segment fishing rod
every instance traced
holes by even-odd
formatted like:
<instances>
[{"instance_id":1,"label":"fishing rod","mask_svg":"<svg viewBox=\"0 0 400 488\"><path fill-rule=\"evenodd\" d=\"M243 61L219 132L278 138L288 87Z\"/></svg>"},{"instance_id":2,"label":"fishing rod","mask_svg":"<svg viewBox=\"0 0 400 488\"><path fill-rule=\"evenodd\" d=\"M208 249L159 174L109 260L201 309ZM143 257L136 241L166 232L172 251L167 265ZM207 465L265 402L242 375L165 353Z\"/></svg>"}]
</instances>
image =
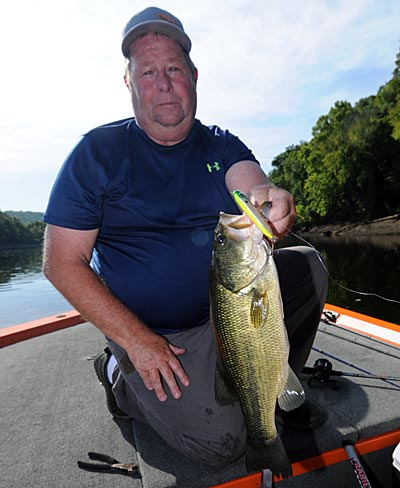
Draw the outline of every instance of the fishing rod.
<instances>
[{"instance_id":1,"label":"fishing rod","mask_svg":"<svg viewBox=\"0 0 400 488\"><path fill-rule=\"evenodd\" d=\"M352 444L351 443L343 442L343 448L344 448L353 468L355 474L360 487L363 488L371 488L371 485L360 461Z\"/></svg>"},{"instance_id":2,"label":"fishing rod","mask_svg":"<svg viewBox=\"0 0 400 488\"><path fill-rule=\"evenodd\" d=\"M396 377L392 377L380 376L373 373L360 367L341 358L332 354L322 350L315 346L311 346L313 350L322 354L338 361L361 372L366 374L368 376L361 376L363 377L367 377L371 379L378 379L387 383L393 386L397 389L400 389L400 385L392 382L395 381L400 381L400 379ZM340 376L348 376L352 374L343 374Z\"/></svg>"},{"instance_id":3,"label":"fishing rod","mask_svg":"<svg viewBox=\"0 0 400 488\"><path fill-rule=\"evenodd\" d=\"M400 377L390 376L383 376L370 374L356 373L346 372L333 370L332 363L326 359L321 358L316 360L313 367L303 367L302 373L306 374L310 374L316 379L322 382L329 380L331 376L341 376L356 377L374 379L388 380L393 381L400 381Z\"/></svg>"},{"instance_id":4,"label":"fishing rod","mask_svg":"<svg viewBox=\"0 0 400 488\"><path fill-rule=\"evenodd\" d=\"M377 347L373 347L373 345L368 344L364 342L358 341L357 338L352 339L347 337L343 337L339 336L333 332L328 331L321 328L318 330L322 333L335 338L338 339L355 344L359 346L395 359L400 360L400 356L389 351ZM391 344L387 344L380 341L372 339L376 343L387 348L392 348L396 351L399 350L397 346L392 346ZM370 339L369 337L353 331L350 329L345 329L347 333L348 332L356 335L363 339ZM336 326L341 331L345 330L342 327Z\"/></svg>"},{"instance_id":5,"label":"fishing rod","mask_svg":"<svg viewBox=\"0 0 400 488\"><path fill-rule=\"evenodd\" d=\"M349 459L352 466L358 482L361 488L372 488L368 478L352 444L347 442L343 442L343 447ZM263 469L261 477L261 488L273 488L273 476L271 470L267 469Z\"/></svg>"}]
</instances>

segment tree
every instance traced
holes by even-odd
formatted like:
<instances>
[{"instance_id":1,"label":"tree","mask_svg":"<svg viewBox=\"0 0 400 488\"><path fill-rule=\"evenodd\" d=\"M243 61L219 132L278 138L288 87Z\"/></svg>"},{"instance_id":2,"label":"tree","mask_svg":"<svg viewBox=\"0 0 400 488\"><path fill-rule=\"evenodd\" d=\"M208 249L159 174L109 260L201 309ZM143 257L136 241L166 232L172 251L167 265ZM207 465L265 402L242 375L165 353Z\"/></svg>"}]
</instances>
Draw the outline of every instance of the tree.
<instances>
[{"instance_id":1,"label":"tree","mask_svg":"<svg viewBox=\"0 0 400 488\"><path fill-rule=\"evenodd\" d=\"M328 114L320 117L312 131L312 139L308 142L302 142L298 145L288 147L285 152L277 156L272 163L273 169L269 176L274 183L291 191L295 198L300 220L315 223L322 223L333 221L368 219L380 217L400 211L400 51L396 59L396 65L392 79L378 90L377 94L361 99L353 107L348 101L337 101Z\"/></svg>"},{"instance_id":2,"label":"tree","mask_svg":"<svg viewBox=\"0 0 400 488\"><path fill-rule=\"evenodd\" d=\"M306 163L309 153L309 146L307 142L302 142L298 145L288 147L285 152L277 156L272 162L273 169L269 176L272 182L278 186L288 189L293 195L296 202L297 218L299 222L305 222L311 219L308 210L308 206L305 198L304 185L307 176L306 169Z\"/></svg>"},{"instance_id":3,"label":"tree","mask_svg":"<svg viewBox=\"0 0 400 488\"><path fill-rule=\"evenodd\" d=\"M304 186L306 199L309 203L310 213L328 220L346 218L348 213L346 201L346 186L349 175L351 156L351 149L348 145L346 135L353 118L353 110L350 102L338 101L326 116L320 117L312 131L313 137L310 143L310 152L306 164L307 179Z\"/></svg>"},{"instance_id":4,"label":"tree","mask_svg":"<svg viewBox=\"0 0 400 488\"><path fill-rule=\"evenodd\" d=\"M0 244L19 243L31 243L39 241L42 239L44 230L44 224L40 222L29 223L25 225L18 219L0 211Z\"/></svg>"}]
</instances>

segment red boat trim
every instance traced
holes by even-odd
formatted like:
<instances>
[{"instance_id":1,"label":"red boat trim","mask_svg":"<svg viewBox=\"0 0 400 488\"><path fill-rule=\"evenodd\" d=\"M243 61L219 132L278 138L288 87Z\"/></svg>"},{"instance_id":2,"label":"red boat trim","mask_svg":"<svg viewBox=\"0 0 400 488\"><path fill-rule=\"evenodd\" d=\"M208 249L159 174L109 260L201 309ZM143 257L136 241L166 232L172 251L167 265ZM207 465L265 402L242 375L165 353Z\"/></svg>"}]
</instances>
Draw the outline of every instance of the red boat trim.
<instances>
[{"instance_id":1,"label":"red boat trim","mask_svg":"<svg viewBox=\"0 0 400 488\"><path fill-rule=\"evenodd\" d=\"M293 477L297 476L344 461L348 461L348 457L344 448L338 448L338 449L327 451L317 456L305 459L304 460L292 463ZM358 455L363 455L396 445L400 442L400 429L397 430L361 440L353 445ZM254 474L211 487L209 488L260 488L261 484L261 472ZM275 483L281 481L281 478L274 477Z\"/></svg>"},{"instance_id":2,"label":"red boat trim","mask_svg":"<svg viewBox=\"0 0 400 488\"><path fill-rule=\"evenodd\" d=\"M0 330L0 348L11 344L55 331L82 323L85 321L81 315L74 310L64 313L5 328ZM377 319L355 312L329 304L325 304L325 310L331 310L343 315L345 315L398 332L400 326Z\"/></svg>"},{"instance_id":3,"label":"red boat trim","mask_svg":"<svg viewBox=\"0 0 400 488\"><path fill-rule=\"evenodd\" d=\"M0 330L0 347L4 347L21 341L59 330L85 322L85 320L77 311L73 310L64 313L44 318L5 328Z\"/></svg>"}]
</instances>

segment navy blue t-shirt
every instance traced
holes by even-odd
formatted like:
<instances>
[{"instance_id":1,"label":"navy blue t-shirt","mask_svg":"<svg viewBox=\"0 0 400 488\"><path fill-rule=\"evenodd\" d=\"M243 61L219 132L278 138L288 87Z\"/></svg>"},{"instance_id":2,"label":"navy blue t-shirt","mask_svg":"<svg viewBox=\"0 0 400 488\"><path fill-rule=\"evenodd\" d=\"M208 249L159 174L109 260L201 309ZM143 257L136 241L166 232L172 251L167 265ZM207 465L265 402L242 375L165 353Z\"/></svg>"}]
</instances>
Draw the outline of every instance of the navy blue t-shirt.
<instances>
[{"instance_id":1,"label":"navy blue t-shirt","mask_svg":"<svg viewBox=\"0 0 400 488\"><path fill-rule=\"evenodd\" d=\"M252 153L237 137L215 126L207 127L197 120L187 138L182 142L173 146L159 145L150 139L132 118L97 128L86 134L64 163L55 182L44 218L44 222L67 228L82 230L99 229L91 263L93 268L117 297L150 327L160 333L174 332L204 324L209 317L208 276L213 234L220 212L239 213L225 185L225 172L235 163L242 160L256 161Z\"/></svg>"}]
</instances>

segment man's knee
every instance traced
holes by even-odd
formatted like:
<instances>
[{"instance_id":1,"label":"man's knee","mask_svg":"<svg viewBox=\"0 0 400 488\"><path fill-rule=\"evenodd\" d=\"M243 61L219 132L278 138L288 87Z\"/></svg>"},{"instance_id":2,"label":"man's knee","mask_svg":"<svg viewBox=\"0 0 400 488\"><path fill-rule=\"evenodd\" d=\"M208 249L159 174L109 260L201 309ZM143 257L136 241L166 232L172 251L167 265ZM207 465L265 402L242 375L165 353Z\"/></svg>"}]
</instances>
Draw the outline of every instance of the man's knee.
<instances>
[{"instance_id":1,"label":"man's knee","mask_svg":"<svg viewBox=\"0 0 400 488\"><path fill-rule=\"evenodd\" d=\"M281 288L284 300L285 298L297 308L301 307L303 302L309 301L313 309L313 304L324 302L326 296L329 276L326 264L323 257L317 250L310 247L302 246L295 247L278 250L277 259L278 270L280 274Z\"/></svg>"},{"instance_id":2,"label":"man's knee","mask_svg":"<svg viewBox=\"0 0 400 488\"><path fill-rule=\"evenodd\" d=\"M312 273L319 277L319 279L323 281L327 281L328 275L327 265L323 256L320 252L315 249L306 247L303 248L308 260L310 267Z\"/></svg>"}]
</instances>

